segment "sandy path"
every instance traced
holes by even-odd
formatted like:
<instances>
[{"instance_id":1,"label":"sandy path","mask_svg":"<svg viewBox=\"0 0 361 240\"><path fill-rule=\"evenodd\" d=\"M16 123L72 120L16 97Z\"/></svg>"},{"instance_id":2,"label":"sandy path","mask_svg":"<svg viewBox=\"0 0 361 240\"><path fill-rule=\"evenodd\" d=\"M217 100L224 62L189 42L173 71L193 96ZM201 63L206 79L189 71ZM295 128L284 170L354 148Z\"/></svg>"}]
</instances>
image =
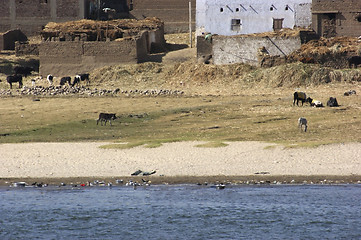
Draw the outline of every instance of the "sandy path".
<instances>
[{"instance_id":1,"label":"sandy path","mask_svg":"<svg viewBox=\"0 0 361 240\"><path fill-rule=\"evenodd\" d=\"M272 144L256 142L230 142L228 147L218 148L203 148L195 147L199 142L168 143L158 148L150 148L138 147L124 150L104 149L97 148L106 143L94 142L83 142L81 143L36 143L14 144L0 144L0 178L19 178L23 177L38 178L87 177L100 176L104 177L121 176L127 176L139 169L146 171L157 169L156 175L173 176L210 176L221 175L234 176L251 175L257 172L268 172L272 175L337 175L342 176L361 175L361 143L355 143L321 146L317 148L295 149L284 149L281 145L264 149Z\"/></svg>"}]
</instances>

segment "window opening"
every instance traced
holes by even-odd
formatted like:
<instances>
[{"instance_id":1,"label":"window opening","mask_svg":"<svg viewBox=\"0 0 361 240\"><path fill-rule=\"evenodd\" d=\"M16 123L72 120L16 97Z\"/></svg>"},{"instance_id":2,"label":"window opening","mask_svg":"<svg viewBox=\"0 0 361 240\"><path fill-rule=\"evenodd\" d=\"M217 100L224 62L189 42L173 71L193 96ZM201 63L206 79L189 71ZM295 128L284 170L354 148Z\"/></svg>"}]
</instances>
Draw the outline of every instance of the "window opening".
<instances>
[{"instance_id":1,"label":"window opening","mask_svg":"<svg viewBox=\"0 0 361 240\"><path fill-rule=\"evenodd\" d=\"M236 12L239 12L239 8L236 8Z\"/></svg>"},{"instance_id":2,"label":"window opening","mask_svg":"<svg viewBox=\"0 0 361 240\"><path fill-rule=\"evenodd\" d=\"M223 12L223 8L220 8L220 12Z\"/></svg>"},{"instance_id":3,"label":"window opening","mask_svg":"<svg viewBox=\"0 0 361 240\"><path fill-rule=\"evenodd\" d=\"M283 27L283 20L285 19L273 19L273 27L274 31L278 31L282 29Z\"/></svg>"},{"instance_id":4,"label":"window opening","mask_svg":"<svg viewBox=\"0 0 361 240\"><path fill-rule=\"evenodd\" d=\"M241 20L239 19L232 19L231 24L231 30L234 31L240 31L241 29Z\"/></svg>"}]
</instances>

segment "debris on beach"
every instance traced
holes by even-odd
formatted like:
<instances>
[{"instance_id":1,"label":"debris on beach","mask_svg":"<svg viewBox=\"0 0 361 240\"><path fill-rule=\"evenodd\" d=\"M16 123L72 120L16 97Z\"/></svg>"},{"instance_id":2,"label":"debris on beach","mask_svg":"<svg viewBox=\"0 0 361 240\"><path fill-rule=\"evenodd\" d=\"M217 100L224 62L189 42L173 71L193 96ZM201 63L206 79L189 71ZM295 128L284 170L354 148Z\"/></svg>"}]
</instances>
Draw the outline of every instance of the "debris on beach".
<instances>
[{"instance_id":1,"label":"debris on beach","mask_svg":"<svg viewBox=\"0 0 361 240\"><path fill-rule=\"evenodd\" d=\"M130 175L133 176L137 176L141 174L143 175L141 176L148 176L156 173L156 170L148 171L150 172L146 171L138 170L136 171Z\"/></svg>"},{"instance_id":2,"label":"debris on beach","mask_svg":"<svg viewBox=\"0 0 361 240\"><path fill-rule=\"evenodd\" d=\"M136 176L140 174L141 172L142 174L142 170L139 170L135 171L135 172L130 175L132 176Z\"/></svg>"}]
</instances>

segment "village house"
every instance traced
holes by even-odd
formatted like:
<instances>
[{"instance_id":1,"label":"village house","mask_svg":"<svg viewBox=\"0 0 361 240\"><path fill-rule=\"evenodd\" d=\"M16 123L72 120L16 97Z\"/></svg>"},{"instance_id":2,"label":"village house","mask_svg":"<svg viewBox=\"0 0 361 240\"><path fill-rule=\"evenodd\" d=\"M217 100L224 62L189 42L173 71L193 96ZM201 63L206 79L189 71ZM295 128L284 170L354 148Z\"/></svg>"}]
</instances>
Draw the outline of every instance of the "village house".
<instances>
[{"instance_id":1,"label":"village house","mask_svg":"<svg viewBox=\"0 0 361 240\"><path fill-rule=\"evenodd\" d=\"M264 66L264 60L273 58L278 61L294 51L300 48L302 44L317 37L311 29L311 0L279 0L272 2L265 0L246 0L241 2L234 0L221 1L213 0L197 0L196 23L197 49L197 57L199 61L208 62L212 62L215 64L222 64L245 63L257 66Z\"/></svg>"},{"instance_id":2,"label":"village house","mask_svg":"<svg viewBox=\"0 0 361 240\"><path fill-rule=\"evenodd\" d=\"M55 76L69 76L90 71L96 68L122 64L133 64L143 62L147 60L149 53L160 51L165 49L164 29L164 23L156 18L147 18L142 20L126 19L121 19L105 21L83 20L65 22L63 23L51 23L47 24L41 33L42 41L39 45L40 74L44 76L51 74Z\"/></svg>"},{"instance_id":3,"label":"village house","mask_svg":"<svg viewBox=\"0 0 361 240\"><path fill-rule=\"evenodd\" d=\"M228 36L275 31L285 28L290 28L299 27L306 28L311 26L311 4L312 0L277 0L272 2L268 0L246 0L242 1L232 0L221 1L215 0L197 0L196 19L196 37L205 33L209 33Z\"/></svg>"},{"instance_id":4,"label":"village house","mask_svg":"<svg viewBox=\"0 0 361 240\"><path fill-rule=\"evenodd\" d=\"M361 0L340 0L336 1L332 0L313 0L312 5L312 26L315 31L321 36L325 37L348 36L357 37L361 36Z\"/></svg>"}]
</instances>

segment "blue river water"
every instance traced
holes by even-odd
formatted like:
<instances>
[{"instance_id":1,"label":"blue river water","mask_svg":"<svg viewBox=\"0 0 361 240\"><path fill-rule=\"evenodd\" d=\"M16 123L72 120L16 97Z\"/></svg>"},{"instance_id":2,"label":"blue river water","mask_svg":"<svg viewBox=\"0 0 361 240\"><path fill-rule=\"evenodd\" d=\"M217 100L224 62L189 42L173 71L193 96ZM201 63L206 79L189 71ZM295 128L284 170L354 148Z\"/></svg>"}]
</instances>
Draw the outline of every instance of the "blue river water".
<instances>
[{"instance_id":1,"label":"blue river water","mask_svg":"<svg viewBox=\"0 0 361 240\"><path fill-rule=\"evenodd\" d=\"M361 239L361 185L288 185L228 186L222 190L207 186L185 185L160 185L134 188L126 186L70 188L57 187L35 188L0 188L0 240L13 239Z\"/></svg>"}]
</instances>

